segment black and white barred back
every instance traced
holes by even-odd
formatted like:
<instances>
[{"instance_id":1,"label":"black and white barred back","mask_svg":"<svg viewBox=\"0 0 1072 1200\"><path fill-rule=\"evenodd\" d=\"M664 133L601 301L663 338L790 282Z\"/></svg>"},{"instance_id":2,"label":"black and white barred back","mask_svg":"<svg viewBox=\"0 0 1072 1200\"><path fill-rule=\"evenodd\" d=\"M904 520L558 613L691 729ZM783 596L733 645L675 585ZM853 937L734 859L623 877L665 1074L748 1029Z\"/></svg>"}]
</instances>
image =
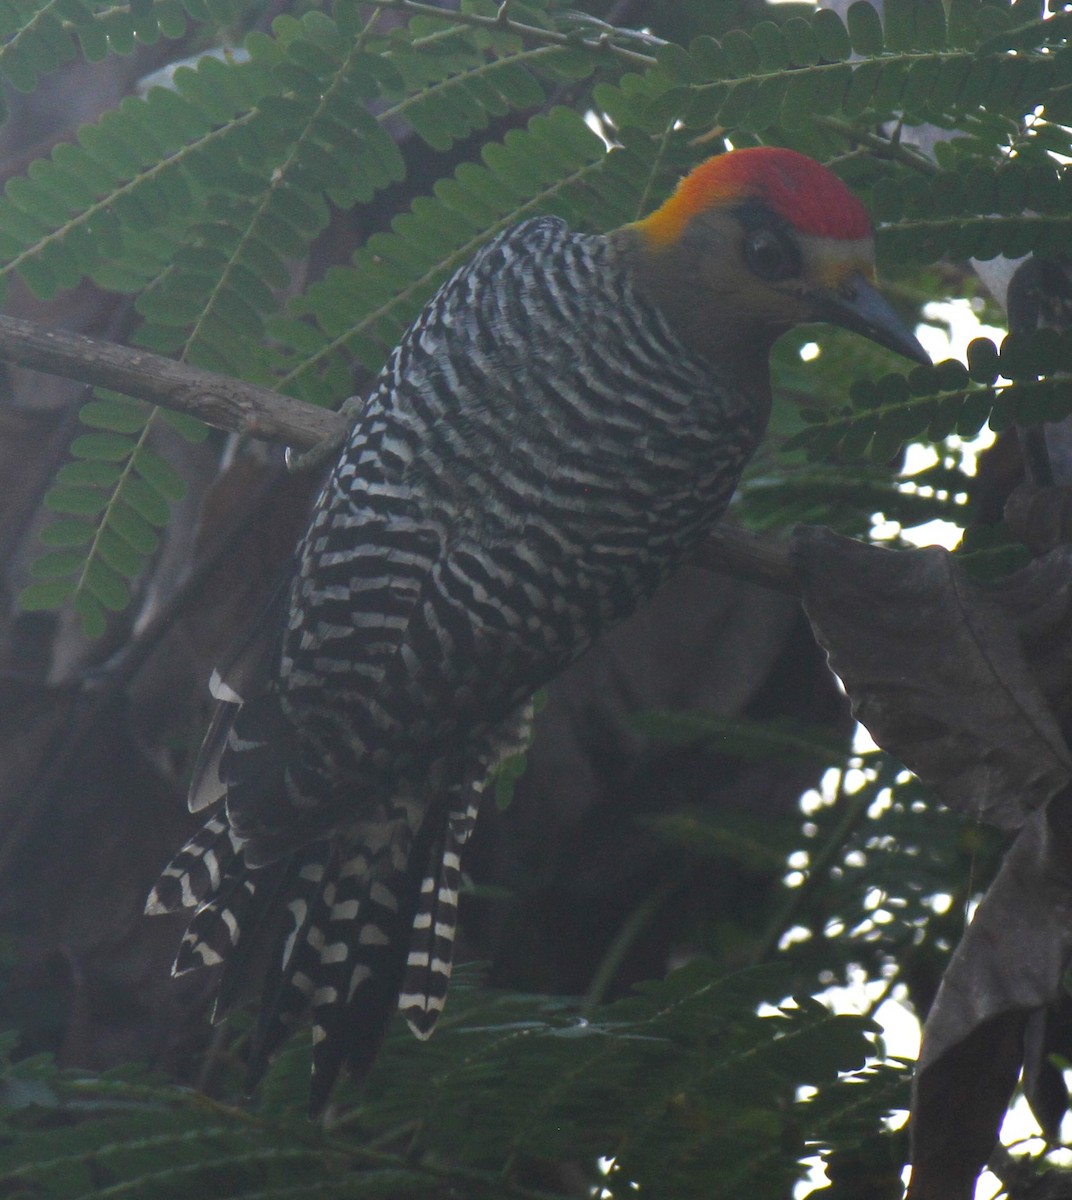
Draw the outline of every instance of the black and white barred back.
<instances>
[{"instance_id":1,"label":"black and white barred back","mask_svg":"<svg viewBox=\"0 0 1072 1200\"><path fill-rule=\"evenodd\" d=\"M151 912L196 907L174 970L225 962L219 1006L238 996L255 945L273 945L252 1057L253 1076L310 1010L314 1029L313 1106L321 1106L343 1061L360 1073L372 1059L396 1000L417 1036L428 1037L443 1006L451 965L461 858L486 780L501 759L527 742L530 696L606 630L632 612L719 517L766 423L765 397L746 397L718 380L714 365L689 354L656 310L640 298L614 240L573 234L559 220L538 218L497 236L440 289L390 358L316 504L290 591L285 627L241 686L217 688L222 708L206 743L190 806L226 801L168 867L150 898Z\"/></svg>"}]
</instances>

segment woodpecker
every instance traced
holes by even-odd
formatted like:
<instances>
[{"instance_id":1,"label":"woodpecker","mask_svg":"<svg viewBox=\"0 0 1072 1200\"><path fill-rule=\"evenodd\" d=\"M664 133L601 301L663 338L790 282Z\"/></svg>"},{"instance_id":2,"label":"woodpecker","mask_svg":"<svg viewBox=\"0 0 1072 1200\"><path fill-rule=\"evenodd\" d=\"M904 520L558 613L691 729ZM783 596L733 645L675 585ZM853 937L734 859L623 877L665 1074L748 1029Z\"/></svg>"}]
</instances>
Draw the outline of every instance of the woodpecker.
<instances>
[{"instance_id":1,"label":"woodpecker","mask_svg":"<svg viewBox=\"0 0 1072 1200\"><path fill-rule=\"evenodd\" d=\"M527 743L533 694L659 587L720 518L769 418L769 351L780 333L801 322L832 321L921 363L926 352L872 286L874 241L866 210L834 173L791 149L757 148L727 152L698 165L657 212L603 236L571 232L559 218L531 219L496 236L442 286L392 352L315 504L278 621L268 622L213 686L219 705L194 772L190 809L211 809L206 823L168 865L147 903L149 913L195 909L173 971L221 965L217 1013L236 1003L256 971L264 977L249 1065L252 1084L290 1033L309 1017L313 1028L311 1108L323 1108L340 1068L366 1072L397 1006L419 1038L430 1035L447 996L463 857L484 789L500 761Z\"/></svg>"}]
</instances>

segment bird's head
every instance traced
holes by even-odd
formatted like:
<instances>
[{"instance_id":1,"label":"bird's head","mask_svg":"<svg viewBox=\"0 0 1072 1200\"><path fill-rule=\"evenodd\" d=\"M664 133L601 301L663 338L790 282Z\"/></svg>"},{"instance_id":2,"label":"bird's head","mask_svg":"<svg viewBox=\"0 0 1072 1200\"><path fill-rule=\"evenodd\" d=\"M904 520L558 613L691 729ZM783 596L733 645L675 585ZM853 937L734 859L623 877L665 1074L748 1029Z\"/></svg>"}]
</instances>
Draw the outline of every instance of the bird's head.
<instances>
[{"instance_id":1,"label":"bird's head","mask_svg":"<svg viewBox=\"0 0 1072 1200\"><path fill-rule=\"evenodd\" d=\"M658 210L619 232L644 287L691 349L721 362L738 361L746 371L764 361L778 335L796 325L820 320L848 328L919 363L930 361L922 346L874 287L874 238L867 211L839 178L811 158L789 149L763 147L730 151L698 165Z\"/></svg>"}]
</instances>

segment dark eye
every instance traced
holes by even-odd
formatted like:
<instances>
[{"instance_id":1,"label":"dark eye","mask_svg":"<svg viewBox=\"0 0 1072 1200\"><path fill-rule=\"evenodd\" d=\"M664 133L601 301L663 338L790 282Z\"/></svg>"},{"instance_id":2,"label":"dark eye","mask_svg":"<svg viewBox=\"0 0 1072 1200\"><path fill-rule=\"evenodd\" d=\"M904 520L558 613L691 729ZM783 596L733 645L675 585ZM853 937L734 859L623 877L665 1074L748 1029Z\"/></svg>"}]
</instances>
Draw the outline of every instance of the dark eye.
<instances>
[{"instance_id":1,"label":"dark eye","mask_svg":"<svg viewBox=\"0 0 1072 1200\"><path fill-rule=\"evenodd\" d=\"M744 248L745 261L752 272L762 279L771 282L783 280L798 274L800 269L799 255L795 248L782 233L768 229L757 229L747 233Z\"/></svg>"}]
</instances>

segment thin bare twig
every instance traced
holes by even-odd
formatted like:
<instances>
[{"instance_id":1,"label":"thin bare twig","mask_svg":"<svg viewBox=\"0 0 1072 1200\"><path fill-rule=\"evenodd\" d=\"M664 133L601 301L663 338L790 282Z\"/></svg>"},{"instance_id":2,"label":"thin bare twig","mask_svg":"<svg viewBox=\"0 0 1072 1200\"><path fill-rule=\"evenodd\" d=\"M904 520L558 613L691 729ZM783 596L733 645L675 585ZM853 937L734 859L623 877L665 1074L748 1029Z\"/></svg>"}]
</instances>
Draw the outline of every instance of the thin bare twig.
<instances>
[{"instance_id":1,"label":"thin bare twig","mask_svg":"<svg viewBox=\"0 0 1072 1200\"><path fill-rule=\"evenodd\" d=\"M501 4L495 17L444 9L416 0L370 0L375 6L405 14L429 17L455 24L463 24L516 35L527 43L587 49L606 53L634 67L648 68L656 64L656 60L653 56L630 50L614 43L606 32L594 39L580 37L523 23L509 18L509 2Z\"/></svg>"},{"instance_id":2,"label":"thin bare twig","mask_svg":"<svg viewBox=\"0 0 1072 1200\"><path fill-rule=\"evenodd\" d=\"M687 561L690 566L735 577L777 591L794 596L800 596L800 588L788 544L775 537L750 532L739 528L724 526L715 529L695 553Z\"/></svg>"},{"instance_id":3,"label":"thin bare twig","mask_svg":"<svg viewBox=\"0 0 1072 1200\"><path fill-rule=\"evenodd\" d=\"M0 317L0 360L106 388L200 418L210 425L269 441L309 448L342 429L345 420L333 412L281 395L266 388L222 376L151 353L50 328L12 317Z\"/></svg>"},{"instance_id":4,"label":"thin bare twig","mask_svg":"<svg viewBox=\"0 0 1072 1200\"><path fill-rule=\"evenodd\" d=\"M940 173L941 169L935 162L893 138L887 137L869 130L861 129L850 123L831 116L819 115L813 118L816 123L820 124L849 141L865 146L879 157L899 161L917 172L928 176Z\"/></svg>"}]
</instances>

